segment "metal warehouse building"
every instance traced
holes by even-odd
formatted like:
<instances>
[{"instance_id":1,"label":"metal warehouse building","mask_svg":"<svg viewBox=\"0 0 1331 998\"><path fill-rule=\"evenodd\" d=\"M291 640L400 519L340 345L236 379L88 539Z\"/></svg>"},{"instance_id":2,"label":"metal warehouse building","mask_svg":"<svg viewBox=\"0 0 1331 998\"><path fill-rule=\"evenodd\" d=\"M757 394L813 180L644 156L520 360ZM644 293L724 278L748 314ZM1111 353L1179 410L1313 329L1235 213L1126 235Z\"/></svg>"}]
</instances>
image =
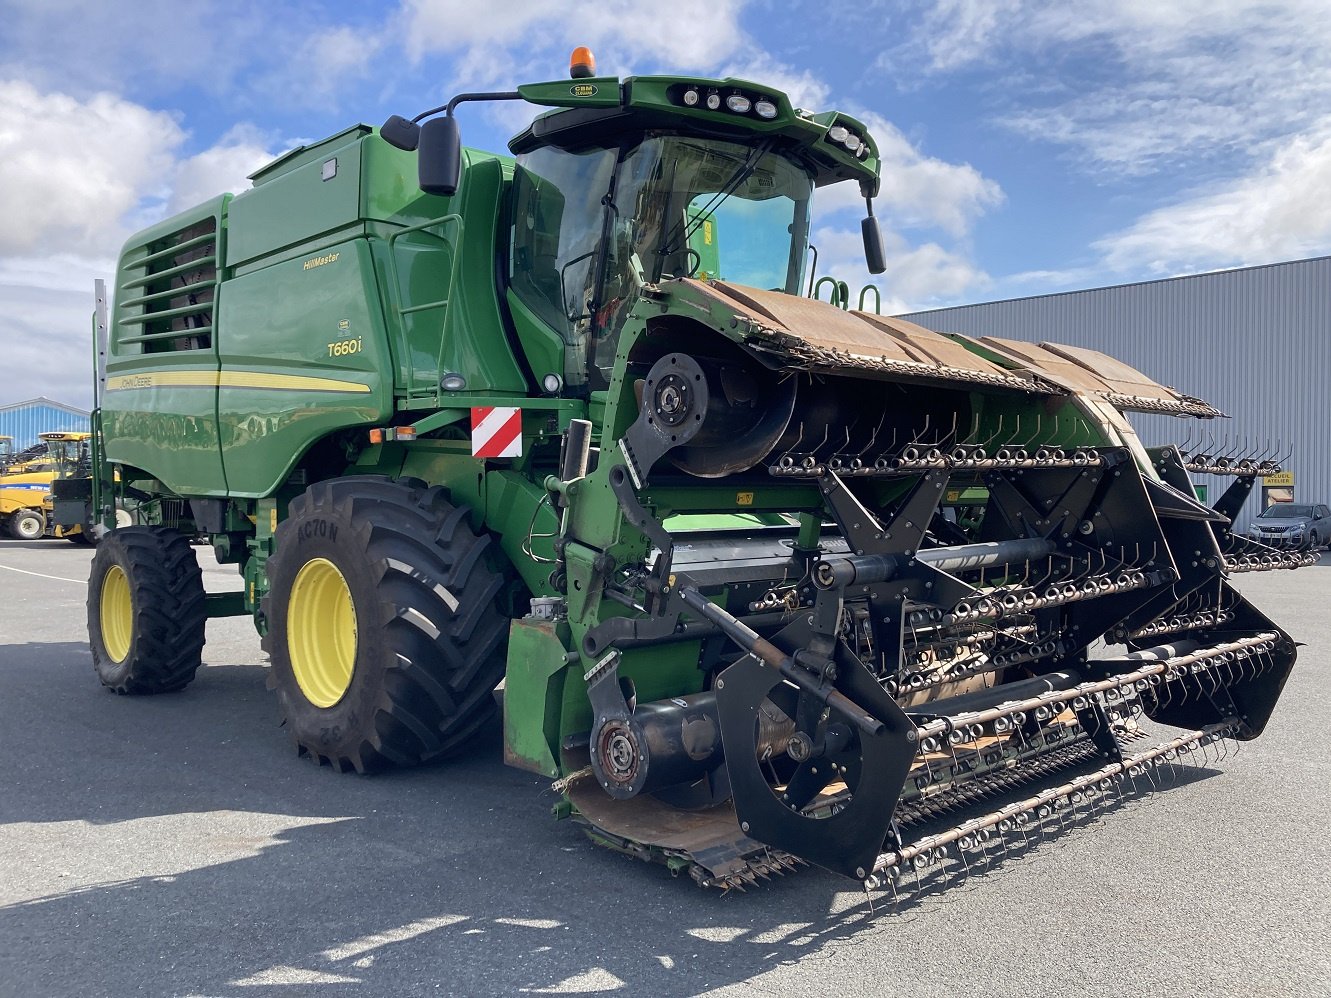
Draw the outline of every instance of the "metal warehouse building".
<instances>
[{"instance_id":1,"label":"metal warehouse building","mask_svg":"<svg viewBox=\"0 0 1331 998\"><path fill-rule=\"evenodd\" d=\"M900 316L936 331L1068 344L1099 350L1130 364L1157 381L1210 402L1233 419L1208 421L1133 415L1132 420L1147 446L1176 442L1212 454L1277 454L1293 477L1293 498L1300 502L1331 503L1331 402L1331 256L1313 259L1132 284L912 313ZM1230 482L1211 476L1195 476L1212 501ZM1246 504L1238 526L1246 526L1262 505L1260 486Z\"/></svg>"},{"instance_id":2,"label":"metal warehouse building","mask_svg":"<svg viewBox=\"0 0 1331 998\"><path fill-rule=\"evenodd\" d=\"M49 431L88 431L90 422L88 412L44 397L0 406L0 436L12 436L15 450L20 450L38 442L38 433Z\"/></svg>"}]
</instances>

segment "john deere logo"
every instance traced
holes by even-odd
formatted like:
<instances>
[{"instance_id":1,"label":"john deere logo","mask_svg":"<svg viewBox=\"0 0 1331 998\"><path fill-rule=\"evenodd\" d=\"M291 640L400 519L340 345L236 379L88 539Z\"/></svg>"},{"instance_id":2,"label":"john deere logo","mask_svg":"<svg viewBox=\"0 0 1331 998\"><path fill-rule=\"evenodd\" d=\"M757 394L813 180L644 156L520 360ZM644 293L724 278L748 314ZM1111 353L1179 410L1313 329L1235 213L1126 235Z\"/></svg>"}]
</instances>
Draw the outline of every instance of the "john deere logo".
<instances>
[{"instance_id":1,"label":"john deere logo","mask_svg":"<svg viewBox=\"0 0 1331 998\"><path fill-rule=\"evenodd\" d=\"M579 84L571 87L571 94L575 97L590 97L597 94L598 89L595 85L589 84Z\"/></svg>"}]
</instances>

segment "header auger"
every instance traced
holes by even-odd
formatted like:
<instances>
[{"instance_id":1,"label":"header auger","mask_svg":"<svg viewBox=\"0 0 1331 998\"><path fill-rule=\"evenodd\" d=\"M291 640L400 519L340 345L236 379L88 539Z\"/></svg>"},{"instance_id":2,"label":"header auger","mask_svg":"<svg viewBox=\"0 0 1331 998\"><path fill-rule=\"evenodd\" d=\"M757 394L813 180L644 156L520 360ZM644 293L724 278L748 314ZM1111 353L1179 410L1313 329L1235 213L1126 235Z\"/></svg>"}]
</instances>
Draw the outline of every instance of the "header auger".
<instances>
[{"instance_id":1,"label":"header auger","mask_svg":"<svg viewBox=\"0 0 1331 998\"><path fill-rule=\"evenodd\" d=\"M112 530L97 551L88 598L91 643L101 681L122 694L179 690L198 669L206 616L251 613L271 659L270 684L297 749L343 770L407 765L465 749L489 721L502 677L506 762L549 777L594 841L727 888L811 862L872 885L1035 830L1125 786L1148 783L1166 759L1261 734L1296 657L1292 640L1227 584L1229 571L1284 567L1300 559L1234 536L1229 525L1268 459L1222 453L1235 483L1212 508L1196 500L1188 471L1219 468L1220 458L1142 447L1124 414L1135 410L1213 420L1221 412L1092 350L939 334L904 321L807 298L811 193L821 185L853 180L867 200L878 191L877 147L862 124L842 113L797 111L779 91L743 80L596 77L583 57L576 77L497 94L464 94L414 120L355 127L265 166L242 196L225 195L133 237L121 257L99 411L98 510L132 499L140 525ZM521 99L550 108L510 143L516 160L461 148L455 110L466 101ZM205 595L189 540L200 537L243 574L243 594ZM883 268L871 209L863 233L870 269ZM1146 749L1144 719L1184 730Z\"/></svg>"}]
</instances>

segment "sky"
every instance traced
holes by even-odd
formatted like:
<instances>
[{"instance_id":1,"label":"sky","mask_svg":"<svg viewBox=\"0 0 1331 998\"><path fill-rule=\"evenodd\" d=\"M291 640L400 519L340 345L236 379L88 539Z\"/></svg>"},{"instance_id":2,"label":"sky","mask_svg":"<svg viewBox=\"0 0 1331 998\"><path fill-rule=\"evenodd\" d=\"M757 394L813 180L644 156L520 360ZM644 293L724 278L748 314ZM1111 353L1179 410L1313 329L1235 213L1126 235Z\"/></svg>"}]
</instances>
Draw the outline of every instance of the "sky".
<instances>
[{"instance_id":1,"label":"sky","mask_svg":"<svg viewBox=\"0 0 1331 998\"><path fill-rule=\"evenodd\" d=\"M786 90L798 107L847 111L870 125L881 151L883 180L876 206L887 250L888 272L875 279L889 313L1102 286L1331 254L1331 23L1323 0L895 0L825 0L817 5L765 0L605 0L592 4L537 0L189 0L0 0L0 347L3 353L0 405L41 395L86 408L90 403L92 281L112 278L119 247L132 232L223 191L242 192L248 174L293 146L398 113L409 117L462 91L512 89L517 83L564 78L573 46L591 46L601 75L679 73L747 79ZM865 282L858 223L864 209L851 184L818 192L814 232L821 267L858 286ZM472 105L458 112L466 144L500 152L535 110L519 104Z\"/></svg>"}]
</instances>

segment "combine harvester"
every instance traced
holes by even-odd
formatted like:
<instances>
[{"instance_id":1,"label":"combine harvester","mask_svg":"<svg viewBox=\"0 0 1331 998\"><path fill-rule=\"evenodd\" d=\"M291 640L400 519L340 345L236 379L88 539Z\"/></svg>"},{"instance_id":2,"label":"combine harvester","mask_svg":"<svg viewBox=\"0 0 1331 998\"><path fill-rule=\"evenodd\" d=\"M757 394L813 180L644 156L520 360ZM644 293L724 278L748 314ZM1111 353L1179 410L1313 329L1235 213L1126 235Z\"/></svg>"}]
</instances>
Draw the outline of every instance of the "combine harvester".
<instances>
[{"instance_id":1,"label":"combine harvester","mask_svg":"<svg viewBox=\"0 0 1331 998\"><path fill-rule=\"evenodd\" d=\"M262 636L282 720L300 752L345 771L414 764L468 748L489 724L502 678L505 761L555 780L561 805L599 843L725 888L810 862L871 885L1028 831L1144 779L1179 754L1262 733L1296 657L1293 640L1229 586L1228 573L1304 562L1231 534L1230 523L1262 467L1249 461L1213 509L1198 501L1177 448L1145 449L1123 415L1133 411L1212 419L1218 410L1089 349L958 336L808 298L813 190L853 182L870 206L863 228L870 270L884 270L873 206L880 164L872 135L845 113L797 111L780 91L742 80L597 77L576 52L573 79L455 98L446 106L295 149L253 175L253 190L219 197L132 237L120 259L99 400L98 510L132 497L141 523L108 533L93 561L88 603L91 647L101 682L120 694L180 690L196 675L207 616L251 613ZM509 144L516 159L462 148L454 109L464 101L523 100L548 108ZM244 576L244 593L205 595L190 540L202 536ZM1143 748L1143 716L1182 730Z\"/></svg>"}]
</instances>

